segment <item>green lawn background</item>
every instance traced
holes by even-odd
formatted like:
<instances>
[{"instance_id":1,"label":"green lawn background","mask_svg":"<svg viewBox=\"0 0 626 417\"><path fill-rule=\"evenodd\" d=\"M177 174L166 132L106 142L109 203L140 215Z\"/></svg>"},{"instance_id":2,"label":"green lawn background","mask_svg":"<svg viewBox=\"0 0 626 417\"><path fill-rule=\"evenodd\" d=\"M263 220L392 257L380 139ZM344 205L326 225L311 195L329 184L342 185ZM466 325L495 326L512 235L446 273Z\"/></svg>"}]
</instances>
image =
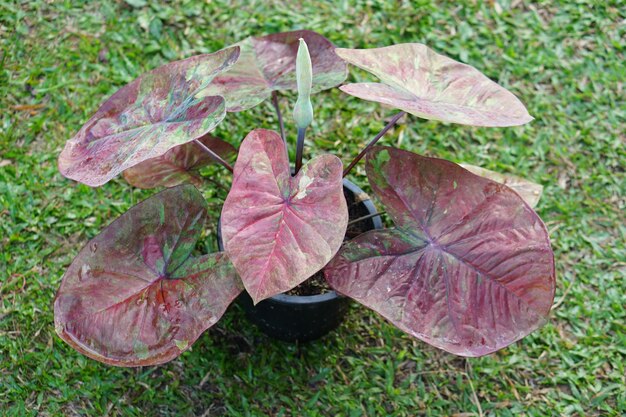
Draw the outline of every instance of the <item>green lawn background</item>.
<instances>
[{"instance_id":1,"label":"green lawn background","mask_svg":"<svg viewBox=\"0 0 626 417\"><path fill-rule=\"evenodd\" d=\"M415 416L619 416L626 412L626 302L625 199L625 90L626 4L622 1L447 1L335 1L331 2L209 1L148 2L144 0L82 2L33 0L0 4L0 415L19 416L129 415L216 416ZM121 213L153 192L135 190L119 178L96 190L65 179L57 171L56 158L65 143L109 95L141 73L169 61L216 50L248 36L305 28L320 32L341 47L377 47L403 42L423 42L442 53L474 66L518 95L536 119L528 126L504 129L471 128L410 119L384 137L381 143L523 176L546 186L537 210L549 227L557 261L557 292L551 321L539 331L508 348L487 357L467 360L446 354L406 336L366 309L355 306L340 329L316 343L300 346L273 341L251 327L236 306L179 359L160 367L125 369L104 366L73 351L54 334L52 300L64 270L84 243ZM345 95L336 90L314 96L316 115L304 156L333 151L347 163L380 128L394 111ZM219 127L216 134L236 145L253 127L277 128L277 122L269 102L251 111L232 115ZM203 190L216 220L226 191L209 185ZM295 98L289 95L280 98L292 144L296 133L289 116ZM231 178L217 166L204 173L227 188ZM211 223L203 239L203 250L215 251L215 223ZM362 164L351 175L355 182L366 185ZM364 73L353 71L352 79L365 79Z\"/></svg>"}]
</instances>

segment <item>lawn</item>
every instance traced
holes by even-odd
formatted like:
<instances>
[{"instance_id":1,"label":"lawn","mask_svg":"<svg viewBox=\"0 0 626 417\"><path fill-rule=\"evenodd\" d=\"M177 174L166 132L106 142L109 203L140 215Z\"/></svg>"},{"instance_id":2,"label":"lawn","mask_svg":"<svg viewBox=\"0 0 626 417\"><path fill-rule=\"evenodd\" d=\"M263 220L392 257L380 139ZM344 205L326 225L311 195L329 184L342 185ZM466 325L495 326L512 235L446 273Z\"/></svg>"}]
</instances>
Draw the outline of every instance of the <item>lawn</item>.
<instances>
[{"instance_id":1,"label":"lawn","mask_svg":"<svg viewBox=\"0 0 626 417\"><path fill-rule=\"evenodd\" d=\"M260 1L177 1L155 6L144 0L84 2L35 0L0 4L0 415L17 416L221 416L554 416L619 416L626 412L626 226L624 221L626 181L625 90L626 2L543 1L533 5L517 0L450 2L376 0L319 2ZM557 291L551 319L544 328L498 353L476 359L464 359L441 352L407 336L364 308L354 305L345 324L320 341L299 345L273 341L249 325L236 305L187 352L164 366L129 369L109 367L80 355L63 343L54 332L52 302L63 273L82 245L125 210L155 192L133 189L121 178L94 189L61 177L55 161L63 146L105 98L143 72L172 60L217 50L247 36L304 28L316 30L343 47L374 47L403 42L421 42L446 55L473 65L520 97L536 120L526 126L502 129L472 128L408 118L381 141L401 148L523 176L545 186L537 211L549 227L557 265ZM334 90L314 96L316 118L305 149L306 157L328 150L348 163L394 112ZM270 102L250 111L231 115L215 133L236 145L252 127L278 128ZM204 187L213 220L201 242L206 251L215 251L215 223L226 192L218 187ZM215 166L206 173L227 187L232 177ZM279 102L287 116L294 102L294 95L284 95ZM350 178L362 186L366 183L362 163ZM296 132L290 117L286 120L291 142ZM364 74L353 70L353 78L362 79Z\"/></svg>"}]
</instances>

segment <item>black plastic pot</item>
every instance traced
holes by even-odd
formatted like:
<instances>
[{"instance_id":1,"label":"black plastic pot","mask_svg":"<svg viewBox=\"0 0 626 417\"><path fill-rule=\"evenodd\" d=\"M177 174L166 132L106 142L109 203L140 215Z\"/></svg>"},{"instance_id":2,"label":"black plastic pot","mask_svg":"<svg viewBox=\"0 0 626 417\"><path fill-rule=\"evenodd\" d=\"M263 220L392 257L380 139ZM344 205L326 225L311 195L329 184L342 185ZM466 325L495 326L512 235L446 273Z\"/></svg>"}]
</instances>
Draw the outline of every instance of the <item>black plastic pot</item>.
<instances>
[{"instance_id":1,"label":"black plastic pot","mask_svg":"<svg viewBox=\"0 0 626 417\"><path fill-rule=\"evenodd\" d=\"M280 294L260 302L254 307L251 297L245 291L238 297L237 302L243 307L247 318L269 336L280 340L304 342L314 340L323 336L337 327L342 321L349 307L349 299L339 295L334 291L312 296L300 296ZM350 220L377 213L376 208L365 192L353 183L344 178L343 187L349 210ZM359 222L363 231L382 228L382 222L379 215ZM218 223L217 235L219 250L223 251L223 244L221 234L221 224Z\"/></svg>"}]
</instances>

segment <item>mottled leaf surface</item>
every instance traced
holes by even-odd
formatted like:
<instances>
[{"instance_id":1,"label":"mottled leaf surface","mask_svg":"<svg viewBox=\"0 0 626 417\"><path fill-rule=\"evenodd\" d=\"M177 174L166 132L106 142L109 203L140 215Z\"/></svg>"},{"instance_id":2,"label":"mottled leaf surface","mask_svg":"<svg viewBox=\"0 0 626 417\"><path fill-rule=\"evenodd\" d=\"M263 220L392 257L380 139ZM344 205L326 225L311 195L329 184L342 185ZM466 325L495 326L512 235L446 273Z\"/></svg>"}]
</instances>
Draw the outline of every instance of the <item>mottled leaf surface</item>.
<instances>
[{"instance_id":1,"label":"mottled leaf surface","mask_svg":"<svg viewBox=\"0 0 626 417\"><path fill-rule=\"evenodd\" d=\"M146 189L162 186L170 187L189 182L199 187L202 183L202 179L198 171L202 167L215 163L213 159L194 142L190 142L171 149L161 156L147 160L124 171L123 176L133 186ZM208 134L198 140L225 160L231 161L236 158L237 151L232 145L218 138Z\"/></svg>"},{"instance_id":2,"label":"mottled leaf surface","mask_svg":"<svg viewBox=\"0 0 626 417\"><path fill-rule=\"evenodd\" d=\"M231 67L239 56L238 46L210 54L200 55L167 64L143 75L122 88L107 100L73 138L67 142L58 160L59 168L64 176L91 186L102 185L123 171L141 162L162 155L170 149L196 139L213 130L225 115L224 98L202 94L215 76Z\"/></svg>"},{"instance_id":3,"label":"mottled leaf surface","mask_svg":"<svg viewBox=\"0 0 626 417\"><path fill-rule=\"evenodd\" d=\"M231 302L243 289L235 270L225 255L220 253L195 257L192 253L206 217L206 202L193 185L182 185L161 192L130 209L89 242L80 252L65 273L54 304L55 328L61 338L81 353L104 363L120 366L139 366L160 364L175 358L191 346L201 333L217 322Z\"/></svg>"},{"instance_id":4,"label":"mottled leaf surface","mask_svg":"<svg viewBox=\"0 0 626 417\"><path fill-rule=\"evenodd\" d=\"M525 107L514 95L485 76L473 67L436 53L424 45L416 43L406 43L387 47L370 49L336 49L336 53L346 61L379 77L382 83L357 83L345 85L339 88L348 94L367 100L379 102L405 111L422 118L476 126L512 126L525 124L532 120Z\"/></svg>"},{"instance_id":5,"label":"mottled leaf surface","mask_svg":"<svg viewBox=\"0 0 626 417\"><path fill-rule=\"evenodd\" d=\"M473 173L482 177L490 179L494 181L505 185L517 192L526 202L531 208L536 207L541 197L543 190L543 186L515 175L505 174L500 173L476 166L467 164L459 164L464 168Z\"/></svg>"},{"instance_id":6,"label":"mottled leaf surface","mask_svg":"<svg viewBox=\"0 0 626 417\"><path fill-rule=\"evenodd\" d=\"M327 279L335 290L351 297L378 312L403 331L441 349L463 356L480 356L496 351L523 337L544 323L552 304L555 287L554 260L545 226L531 208L514 192L505 186L473 174L453 163L439 159L422 157L412 153L392 148L376 147L368 154L366 169L372 187L396 225L393 229L368 232L346 243L325 271Z\"/></svg>"},{"instance_id":7,"label":"mottled leaf surface","mask_svg":"<svg viewBox=\"0 0 626 417\"><path fill-rule=\"evenodd\" d=\"M313 93L334 87L343 82L347 75L347 65L335 53L333 44L320 34L306 30L273 34L261 37L250 37L236 44L241 48L241 55L237 63L227 72L215 78L205 95L219 95L225 98L228 111L240 111L253 107L270 97L272 91L289 90L296 90L295 62L300 37L306 41L311 57L313 72Z\"/></svg>"},{"instance_id":8,"label":"mottled leaf surface","mask_svg":"<svg viewBox=\"0 0 626 417\"><path fill-rule=\"evenodd\" d=\"M328 154L319 156L305 164L295 177L291 177L288 158L283 142L278 134L272 131L259 129L251 132L242 143L234 170L234 181L230 192L224 204L221 216L221 228L226 251L240 275L247 291L256 303L262 300L295 287L319 270L335 255L341 244L347 227L348 213L342 185L342 163L337 157Z\"/></svg>"}]
</instances>

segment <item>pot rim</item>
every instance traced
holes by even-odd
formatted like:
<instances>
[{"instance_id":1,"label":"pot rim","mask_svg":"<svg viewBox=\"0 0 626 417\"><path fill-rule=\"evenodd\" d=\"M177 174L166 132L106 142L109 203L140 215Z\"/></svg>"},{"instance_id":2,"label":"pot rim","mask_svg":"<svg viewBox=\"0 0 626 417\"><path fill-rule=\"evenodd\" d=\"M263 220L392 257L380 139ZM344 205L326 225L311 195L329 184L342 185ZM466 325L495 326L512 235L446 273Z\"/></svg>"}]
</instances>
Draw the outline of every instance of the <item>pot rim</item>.
<instances>
[{"instance_id":1,"label":"pot rim","mask_svg":"<svg viewBox=\"0 0 626 417\"><path fill-rule=\"evenodd\" d=\"M271 297L267 299L273 302L281 304L314 304L328 302L338 298L346 298L335 291L331 289L331 291L324 293L320 294L303 296L301 295L289 295L282 293Z\"/></svg>"}]
</instances>

